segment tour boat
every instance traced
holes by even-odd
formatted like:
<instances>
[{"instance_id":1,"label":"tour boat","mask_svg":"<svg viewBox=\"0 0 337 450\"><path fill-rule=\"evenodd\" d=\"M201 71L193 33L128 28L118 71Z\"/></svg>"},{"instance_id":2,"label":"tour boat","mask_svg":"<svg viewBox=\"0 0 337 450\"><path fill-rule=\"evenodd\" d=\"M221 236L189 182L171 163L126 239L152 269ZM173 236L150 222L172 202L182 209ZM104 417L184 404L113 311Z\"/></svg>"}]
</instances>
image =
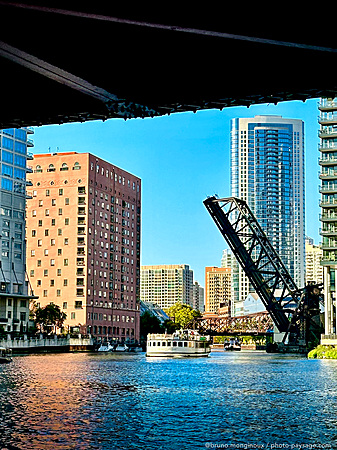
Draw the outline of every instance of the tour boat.
<instances>
[{"instance_id":1,"label":"tour boat","mask_svg":"<svg viewBox=\"0 0 337 450\"><path fill-rule=\"evenodd\" d=\"M12 361L11 355L12 355L12 350L4 347L0 347L0 364L4 363L8 363Z\"/></svg>"},{"instance_id":2,"label":"tour boat","mask_svg":"<svg viewBox=\"0 0 337 450\"><path fill-rule=\"evenodd\" d=\"M211 350L210 347L210 340L209 336L201 336L196 330L179 330L172 334L148 334L147 339L147 345L146 356L151 357L203 357L208 356Z\"/></svg>"}]
</instances>

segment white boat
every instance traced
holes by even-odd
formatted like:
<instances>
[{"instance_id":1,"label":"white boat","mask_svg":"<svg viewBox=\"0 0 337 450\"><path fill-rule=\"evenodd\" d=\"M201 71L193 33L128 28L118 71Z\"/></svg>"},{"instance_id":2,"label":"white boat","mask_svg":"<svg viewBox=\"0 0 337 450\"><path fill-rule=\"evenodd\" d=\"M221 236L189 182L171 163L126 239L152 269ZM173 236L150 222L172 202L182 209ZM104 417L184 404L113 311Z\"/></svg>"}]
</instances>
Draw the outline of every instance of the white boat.
<instances>
[{"instance_id":1,"label":"white boat","mask_svg":"<svg viewBox=\"0 0 337 450\"><path fill-rule=\"evenodd\" d=\"M179 330L172 334L148 334L147 339L147 345L146 356L151 357L203 357L208 356L211 350L210 347L210 340L209 336L201 336L196 330Z\"/></svg>"},{"instance_id":2,"label":"white boat","mask_svg":"<svg viewBox=\"0 0 337 450\"><path fill-rule=\"evenodd\" d=\"M115 349L116 352L126 352L128 350L128 346L127 346L124 344L118 344Z\"/></svg>"},{"instance_id":3,"label":"white boat","mask_svg":"<svg viewBox=\"0 0 337 450\"><path fill-rule=\"evenodd\" d=\"M11 362L12 360L11 356L12 356L12 350L4 347L0 347L0 364L7 363Z\"/></svg>"},{"instance_id":4,"label":"white boat","mask_svg":"<svg viewBox=\"0 0 337 450\"><path fill-rule=\"evenodd\" d=\"M101 344L97 351L100 352L110 352L114 350L114 348L109 342L105 342Z\"/></svg>"},{"instance_id":5,"label":"white boat","mask_svg":"<svg viewBox=\"0 0 337 450\"><path fill-rule=\"evenodd\" d=\"M224 351L241 351L241 343L236 339L231 338L229 342L225 342L224 345Z\"/></svg>"}]
</instances>

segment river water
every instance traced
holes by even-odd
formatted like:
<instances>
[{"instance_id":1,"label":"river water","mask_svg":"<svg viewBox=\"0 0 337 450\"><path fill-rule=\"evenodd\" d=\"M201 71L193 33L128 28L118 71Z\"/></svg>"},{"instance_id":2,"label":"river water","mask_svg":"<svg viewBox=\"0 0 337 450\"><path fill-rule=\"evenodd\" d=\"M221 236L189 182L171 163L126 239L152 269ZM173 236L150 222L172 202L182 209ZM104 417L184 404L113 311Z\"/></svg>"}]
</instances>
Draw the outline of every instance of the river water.
<instances>
[{"instance_id":1,"label":"river water","mask_svg":"<svg viewBox=\"0 0 337 450\"><path fill-rule=\"evenodd\" d=\"M211 448L259 448L280 449L313 448L337 449L337 360L308 360L302 357L241 351L243 352L212 352L208 358L192 359L170 359L146 358L144 354L55 354L16 356L9 365L0 365L0 449L51 450L87 449L112 450L133 449L156 450L191 450Z\"/></svg>"}]
</instances>

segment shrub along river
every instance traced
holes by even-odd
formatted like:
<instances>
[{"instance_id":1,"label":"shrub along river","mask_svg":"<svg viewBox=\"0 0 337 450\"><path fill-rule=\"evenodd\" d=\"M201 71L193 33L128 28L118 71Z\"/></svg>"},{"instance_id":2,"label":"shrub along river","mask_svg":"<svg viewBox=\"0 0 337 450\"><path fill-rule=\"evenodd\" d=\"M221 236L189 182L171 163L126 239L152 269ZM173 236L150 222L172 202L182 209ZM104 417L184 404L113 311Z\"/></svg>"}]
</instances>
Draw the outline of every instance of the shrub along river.
<instances>
[{"instance_id":1,"label":"shrub along river","mask_svg":"<svg viewBox=\"0 0 337 450\"><path fill-rule=\"evenodd\" d=\"M173 359L146 358L145 354L53 354L16 356L10 364L0 366L0 448L9 450L22 449L33 450L106 449L183 450L213 448L262 448L277 449L314 448L337 449L337 360L309 360L304 357L241 351L237 352L214 352L207 358Z\"/></svg>"}]
</instances>

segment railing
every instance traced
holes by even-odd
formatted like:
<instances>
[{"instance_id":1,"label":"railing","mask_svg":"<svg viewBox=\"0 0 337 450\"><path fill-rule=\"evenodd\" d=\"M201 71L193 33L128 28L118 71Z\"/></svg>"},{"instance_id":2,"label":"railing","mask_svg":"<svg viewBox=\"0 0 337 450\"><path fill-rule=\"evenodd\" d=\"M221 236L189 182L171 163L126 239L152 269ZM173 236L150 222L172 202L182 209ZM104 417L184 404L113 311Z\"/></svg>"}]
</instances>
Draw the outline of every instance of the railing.
<instances>
[{"instance_id":1,"label":"railing","mask_svg":"<svg viewBox=\"0 0 337 450\"><path fill-rule=\"evenodd\" d=\"M337 108L337 101L334 100L336 99L330 100L326 98L322 98L319 103L319 108Z\"/></svg>"}]
</instances>

